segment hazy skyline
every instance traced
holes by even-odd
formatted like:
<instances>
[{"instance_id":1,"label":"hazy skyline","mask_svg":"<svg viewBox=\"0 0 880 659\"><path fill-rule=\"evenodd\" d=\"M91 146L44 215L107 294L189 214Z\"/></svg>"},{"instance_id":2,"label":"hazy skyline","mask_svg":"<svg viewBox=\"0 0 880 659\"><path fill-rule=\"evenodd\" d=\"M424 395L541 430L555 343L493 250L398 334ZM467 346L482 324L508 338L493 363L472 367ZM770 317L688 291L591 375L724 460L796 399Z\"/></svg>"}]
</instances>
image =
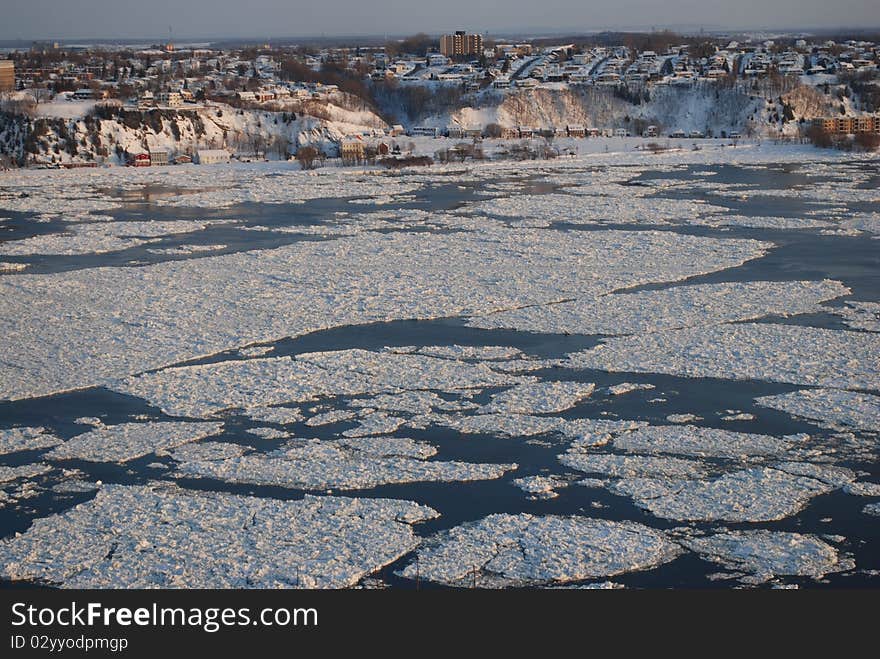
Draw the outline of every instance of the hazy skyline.
<instances>
[{"instance_id":1,"label":"hazy skyline","mask_svg":"<svg viewBox=\"0 0 880 659\"><path fill-rule=\"evenodd\" d=\"M406 34L422 31L433 33L455 29L489 32L532 30L584 32L602 29L647 29L671 26L712 30L855 27L870 28L880 26L880 1L876 0L725 0L667 0L662 3L640 0L577 3L573 0L494 0L478 3L462 0L432 2L395 0L308 2L301 0L251 0L246 3L229 0L27 0L0 0L3 20L0 26L0 39L167 38L170 25L176 38L316 36Z\"/></svg>"}]
</instances>

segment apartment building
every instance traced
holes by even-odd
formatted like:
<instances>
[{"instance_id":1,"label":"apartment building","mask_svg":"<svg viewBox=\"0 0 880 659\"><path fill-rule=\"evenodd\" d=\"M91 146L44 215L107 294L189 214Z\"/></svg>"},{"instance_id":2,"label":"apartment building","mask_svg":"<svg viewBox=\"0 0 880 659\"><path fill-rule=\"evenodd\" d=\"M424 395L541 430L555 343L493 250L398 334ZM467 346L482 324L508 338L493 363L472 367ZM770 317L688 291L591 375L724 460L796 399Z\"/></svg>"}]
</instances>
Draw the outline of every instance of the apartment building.
<instances>
[{"instance_id":1,"label":"apartment building","mask_svg":"<svg viewBox=\"0 0 880 659\"><path fill-rule=\"evenodd\" d=\"M457 31L453 34L449 35L442 35L440 39L440 51L442 55L452 58L471 56L481 56L483 49L483 40L481 34L469 34L464 31Z\"/></svg>"},{"instance_id":2,"label":"apartment building","mask_svg":"<svg viewBox=\"0 0 880 659\"><path fill-rule=\"evenodd\" d=\"M15 73L14 62L10 60L0 60L0 92L14 91L15 87Z\"/></svg>"}]
</instances>

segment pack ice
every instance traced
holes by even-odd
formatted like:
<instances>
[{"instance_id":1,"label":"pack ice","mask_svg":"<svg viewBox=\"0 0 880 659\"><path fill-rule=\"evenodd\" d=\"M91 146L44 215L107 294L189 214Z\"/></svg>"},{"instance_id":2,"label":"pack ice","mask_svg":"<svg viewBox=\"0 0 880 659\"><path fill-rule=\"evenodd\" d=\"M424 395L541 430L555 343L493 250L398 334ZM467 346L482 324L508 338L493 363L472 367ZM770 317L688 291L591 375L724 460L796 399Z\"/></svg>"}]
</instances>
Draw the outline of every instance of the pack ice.
<instances>
[{"instance_id":1,"label":"pack ice","mask_svg":"<svg viewBox=\"0 0 880 659\"><path fill-rule=\"evenodd\" d=\"M610 576L651 568L672 560L681 550L661 532L638 523L576 517L493 514L480 520L443 531L427 539L418 552L418 560L409 564L402 572L403 576L414 579L418 573L420 578L452 586L471 587L475 581L477 587L497 587L556 584Z\"/></svg>"},{"instance_id":2,"label":"pack ice","mask_svg":"<svg viewBox=\"0 0 880 659\"><path fill-rule=\"evenodd\" d=\"M163 487L105 485L94 498L63 513L36 520L26 532L0 541L0 574L4 579L37 581L69 588L338 588L353 586L362 578L414 549L419 543L410 525L437 516L433 509L407 501L308 496L295 502Z\"/></svg>"}]
</instances>

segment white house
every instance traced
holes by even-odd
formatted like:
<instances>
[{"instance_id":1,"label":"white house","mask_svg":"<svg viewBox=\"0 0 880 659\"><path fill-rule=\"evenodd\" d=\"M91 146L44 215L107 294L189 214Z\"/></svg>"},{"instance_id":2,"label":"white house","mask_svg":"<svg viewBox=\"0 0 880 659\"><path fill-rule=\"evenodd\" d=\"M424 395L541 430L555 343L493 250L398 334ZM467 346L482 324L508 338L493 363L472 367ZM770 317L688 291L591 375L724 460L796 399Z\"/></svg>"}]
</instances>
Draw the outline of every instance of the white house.
<instances>
[{"instance_id":1,"label":"white house","mask_svg":"<svg viewBox=\"0 0 880 659\"><path fill-rule=\"evenodd\" d=\"M206 165L226 163L230 163L230 155L228 151L221 149L211 149L209 150L199 150L196 154L196 162L201 165Z\"/></svg>"}]
</instances>

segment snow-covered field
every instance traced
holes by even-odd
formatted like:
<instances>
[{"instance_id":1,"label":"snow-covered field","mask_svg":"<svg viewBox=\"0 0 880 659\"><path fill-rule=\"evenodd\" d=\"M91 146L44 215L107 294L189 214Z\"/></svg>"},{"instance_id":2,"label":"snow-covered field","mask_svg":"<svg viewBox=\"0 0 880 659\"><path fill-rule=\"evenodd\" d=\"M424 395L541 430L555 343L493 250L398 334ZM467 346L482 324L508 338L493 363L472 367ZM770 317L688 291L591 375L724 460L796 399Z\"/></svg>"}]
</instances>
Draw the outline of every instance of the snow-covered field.
<instances>
[{"instance_id":1,"label":"snow-covered field","mask_svg":"<svg viewBox=\"0 0 880 659\"><path fill-rule=\"evenodd\" d=\"M656 155L635 149L627 140L586 140L573 158L455 164L395 172L335 167L305 173L288 163L162 168L0 172L0 497L0 577L74 587L352 587L377 578L404 589L419 579L455 587L635 586L663 583L668 568L691 586L809 586L877 583L880 551L872 526L880 500L880 392L878 167L875 160L793 146L711 143ZM444 141L418 138L416 150L428 151Z\"/></svg>"}]
</instances>

